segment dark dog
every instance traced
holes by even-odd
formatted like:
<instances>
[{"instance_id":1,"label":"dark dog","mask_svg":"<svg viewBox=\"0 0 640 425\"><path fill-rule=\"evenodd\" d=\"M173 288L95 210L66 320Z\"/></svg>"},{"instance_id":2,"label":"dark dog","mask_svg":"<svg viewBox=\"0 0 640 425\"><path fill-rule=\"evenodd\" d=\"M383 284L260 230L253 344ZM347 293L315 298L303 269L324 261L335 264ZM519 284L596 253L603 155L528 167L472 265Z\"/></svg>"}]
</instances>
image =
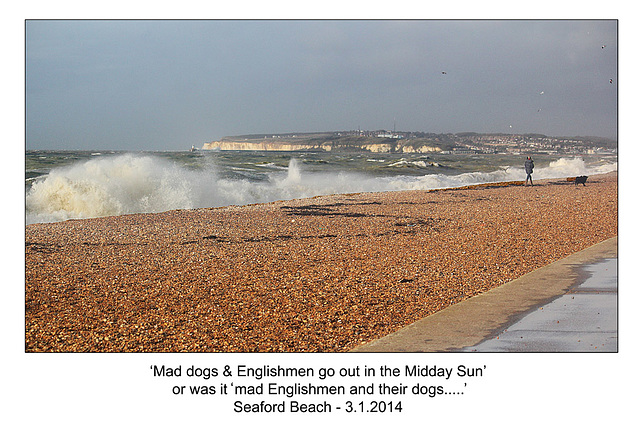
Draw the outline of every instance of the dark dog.
<instances>
[{"instance_id":1,"label":"dark dog","mask_svg":"<svg viewBox=\"0 0 640 425\"><path fill-rule=\"evenodd\" d=\"M574 185L583 184L583 186L586 186L586 184L585 184L587 180L588 176L579 176L575 178Z\"/></svg>"}]
</instances>

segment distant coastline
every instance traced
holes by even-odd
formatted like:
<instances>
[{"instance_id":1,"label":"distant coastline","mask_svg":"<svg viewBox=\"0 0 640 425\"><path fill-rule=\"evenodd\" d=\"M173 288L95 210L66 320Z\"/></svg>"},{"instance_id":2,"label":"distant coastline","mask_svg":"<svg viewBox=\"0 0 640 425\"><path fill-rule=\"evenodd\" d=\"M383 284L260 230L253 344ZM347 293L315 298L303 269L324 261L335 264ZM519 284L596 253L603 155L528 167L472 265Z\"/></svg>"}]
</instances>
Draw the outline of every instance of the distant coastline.
<instances>
[{"instance_id":1,"label":"distant coastline","mask_svg":"<svg viewBox=\"0 0 640 425\"><path fill-rule=\"evenodd\" d=\"M472 133L474 132L440 134L417 132L400 132L383 130L371 131L352 131L315 133L256 134L224 137L219 140L204 143L201 149L219 151L272 151L343 152L363 151L381 153L430 153L453 154L459 153L470 154L519 154L523 153L548 154L617 154L617 141L604 138L583 136L569 137L554 137L538 134Z\"/></svg>"}]
</instances>

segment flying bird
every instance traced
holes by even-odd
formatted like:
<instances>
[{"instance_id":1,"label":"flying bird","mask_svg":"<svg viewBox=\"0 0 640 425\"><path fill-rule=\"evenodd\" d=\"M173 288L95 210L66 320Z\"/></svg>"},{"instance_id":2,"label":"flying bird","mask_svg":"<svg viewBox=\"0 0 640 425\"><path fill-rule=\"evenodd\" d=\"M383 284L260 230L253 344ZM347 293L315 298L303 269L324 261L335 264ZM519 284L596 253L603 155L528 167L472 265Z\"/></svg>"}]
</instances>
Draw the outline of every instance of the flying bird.
<instances>
[{"instance_id":1,"label":"flying bird","mask_svg":"<svg viewBox=\"0 0 640 425\"><path fill-rule=\"evenodd\" d=\"M603 50L606 46L607 45L602 45L601 49L602 48Z\"/></svg>"},{"instance_id":2,"label":"flying bird","mask_svg":"<svg viewBox=\"0 0 640 425\"><path fill-rule=\"evenodd\" d=\"M542 91L538 94L543 95L544 93L544 91Z\"/></svg>"},{"instance_id":3,"label":"flying bird","mask_svg":"<svg viewBox=\"0 0 640 425\"><path fill-rule=\"evenodd\" d=\"M446 74L448 73L444 71L441 72L443 75Z\"/></svg>"}]
</instances>

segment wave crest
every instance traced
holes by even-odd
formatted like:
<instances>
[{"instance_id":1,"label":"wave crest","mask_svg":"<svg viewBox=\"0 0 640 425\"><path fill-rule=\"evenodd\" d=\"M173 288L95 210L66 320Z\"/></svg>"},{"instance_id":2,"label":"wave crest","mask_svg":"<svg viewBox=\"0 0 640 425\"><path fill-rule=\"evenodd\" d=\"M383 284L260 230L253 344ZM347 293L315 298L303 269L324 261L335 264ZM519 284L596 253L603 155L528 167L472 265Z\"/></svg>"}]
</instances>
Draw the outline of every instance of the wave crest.
<instances>
[{"instance_id":1,"label":"wave crest","mask_svg":"<svg viewBox=\"0 0 640 425\"><path fill-rule=\"evenodd\" d=\"M418 176L375 177L358 172L305 172L304 167L295 158L290 161L287 168L272 171L264 181L219 178L215 165L209 162L201 169L188 168L158 157L128 154L109 157L96 157L84 162L67 167L54 169L45 177L33 183L26 195L27 223L58 221L75 218L84 218L135 213L259 203L340 193L393 191L398 190L424 190L464 186L472 184L524 180L524 168L507 166L493 172L474 172L455 175L447 174L429 174ZM536 167L533 179L561 178L570 176L599 174L617 170L617 163L605 161L587 166L581 158L561 158L544 167Z\"/></svg>"}]
</instances>

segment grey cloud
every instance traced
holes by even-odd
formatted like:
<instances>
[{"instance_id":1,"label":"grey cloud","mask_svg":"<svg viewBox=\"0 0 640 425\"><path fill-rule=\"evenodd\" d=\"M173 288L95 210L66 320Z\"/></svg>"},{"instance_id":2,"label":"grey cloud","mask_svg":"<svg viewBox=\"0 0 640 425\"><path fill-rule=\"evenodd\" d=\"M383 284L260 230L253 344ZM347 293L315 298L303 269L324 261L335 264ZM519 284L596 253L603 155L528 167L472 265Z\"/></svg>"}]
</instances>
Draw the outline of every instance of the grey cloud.
<instances>
[{"instance_id":1,"label":"grey cloud","mask_svg":"<svg viewBox=\"0 0 640 425\"><path fill-rule=\"evenodd\" d=\"M584 134L617 137L617 26L616 21L416 21L28 21L27 31L27 147L120 148L137 146L141 149L179 149L226 135L255 132L340 130L359 127L388 129L395 118L405 131L506 131L511 124L514 130L561 135Z\"/></svg>"}]
</instances>

